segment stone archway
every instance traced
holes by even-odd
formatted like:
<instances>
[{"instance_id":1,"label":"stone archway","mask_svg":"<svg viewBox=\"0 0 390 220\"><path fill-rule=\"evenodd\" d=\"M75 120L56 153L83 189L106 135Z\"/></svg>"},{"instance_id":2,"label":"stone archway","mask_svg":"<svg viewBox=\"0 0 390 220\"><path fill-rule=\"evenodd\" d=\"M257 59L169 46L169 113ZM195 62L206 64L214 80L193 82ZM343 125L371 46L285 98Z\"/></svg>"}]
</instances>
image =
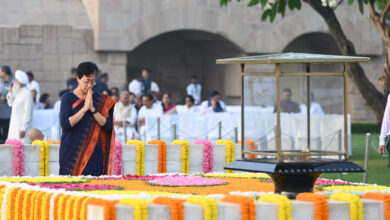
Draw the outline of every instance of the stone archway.
<instances>
[{"instance_id":1,"label":"stone archway","mask_svg":"<svg viewBox=\"0 0 390 220\"><path fill-rule=\"evenodd\" d=\"M171 92L176 103L181 103L186 93L186 88L192 75L197 75L203 87L202 92L202 99L207 99L212 91L217 90L222 94L223 100L230 104L238 104L240 99L239 80L239 71L238 66L215 65L216 59L245 55L241 48L240 48L229 40L219 35L203 31L193 30L179 30L162 34L154 37L144 42L132 51L128 53L128 59L127 78L128 82L140 74L141 68L149 68L152 72L152 80L157 82L160 88L160 93L167 92Z\"/></svg>"}]
</instances>

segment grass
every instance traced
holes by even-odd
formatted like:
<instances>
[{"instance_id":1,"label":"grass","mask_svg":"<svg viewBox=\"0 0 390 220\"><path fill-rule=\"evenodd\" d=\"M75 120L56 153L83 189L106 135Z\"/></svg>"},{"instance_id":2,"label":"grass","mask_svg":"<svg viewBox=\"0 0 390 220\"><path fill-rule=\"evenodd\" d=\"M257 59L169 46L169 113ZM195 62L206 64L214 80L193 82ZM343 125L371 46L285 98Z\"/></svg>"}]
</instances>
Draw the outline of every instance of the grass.
<instances>
[{"instance_id":1,"label":"grass","mask_svg":"<svg viewBox=\"0 0 390 220\"><path fill-rule=\"evenodd\" d=\"M370 147L369 152L369 160L367 178L367 183L382 185L390 186L390 168L387 167L388 161L388 157L383 156L379 155L379 153L375 151L373 147ZM354 162L362 167L364 167L365 148L366 136L365 134L352 134L352 155L348 160ZM363 173L346 173L341 175L341 179L352 182L363 182ZM371 136L372 144L378 149L379 134L372 134ZM331 179L338 179L338 174L325 174L320 177Z\"/></svg>"}]
</instances>

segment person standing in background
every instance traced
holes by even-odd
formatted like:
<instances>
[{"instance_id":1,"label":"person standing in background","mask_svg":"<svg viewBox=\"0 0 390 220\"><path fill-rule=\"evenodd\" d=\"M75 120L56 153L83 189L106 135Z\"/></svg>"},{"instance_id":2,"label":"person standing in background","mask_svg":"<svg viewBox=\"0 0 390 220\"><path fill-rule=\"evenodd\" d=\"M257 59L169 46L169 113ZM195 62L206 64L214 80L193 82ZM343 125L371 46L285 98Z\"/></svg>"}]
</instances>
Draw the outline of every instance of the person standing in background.
<instances>
[{"instance_id":1,"label":"person standing in background","mask_svg":"<svg viewBox=\"0 0 390 220\"><path fill-rule=\"evenodd\" d=\"M27 72L28 77L29 81L29 85L28 83L27 87L30 91L35 90L37 94L36 98L37 97L40 97L40 87L37 81L35 79L34 81L34 76L33 72L29 71L31 72Z\"/></svg>"},{"instance_id":2,"label":"person standing in background","mask_svg":"<svg viewBox=\"0 0 390 220\"><path fill-rule=\"evenodd\" d=\"M187 87L186 92L187 90L187 95L191 95L194 99L195 100L194 104L197 105L199 105L201 102L201 93L202 87L198 81L196 74L191 77L191 82Z\"/></svg>"},{"instance_id":3,"label":"person standing in background","mask_svg":"<svg viewBox=\"0 0 390 220\"><path fill-rule=\"evenodd\" d=\"M27 87L27 85L29 82L27 74L20 70L15 71L15 77L9 91L7 95L7 100L8 104L12 109L9 130L8 139L18 139L26 143L30 143L27 133L32 126L33 112L33 99L31 93Z\"/></svg>"},{"instance_id":4,"label":"person standing in background","mask_svg":"<svg viewBox=\"0 0 390 220\"><path fill-rule=\"evenodd\" d=\"M141 77L138 77L134 79L129 83L128 88L129 92L135 94L136 96L140 96L142 93L142 84Z\"/></svg>"},{"instance_id":5,"label":"person standing in background","mask_svg":"<svg viewBox=\"0 0 390 220\"><path fill-rule=\"evenodd\" d=\"M70 92L71 91L77 87L78 86L78 82L76 78L77 74L77 68L75 67L74 66L71 70L71 79L70 77L67 81L67 88Z\"/></svg>"},{"instance_id":6,"label":"person standing in background","mask_svg":"<svg viewBox=\"0 0 390 220\"><path fill-rule=\"evenodd\" d=\"M109 79L107 73L103 73L102 75L101 73L101 76L97 78L96 83L96 84L92 89L94 92L103 93L103 91L107 90L110 91L107 84Z\"/></svg>"},{"instance_id":7,"label":"person standing in background","mask_svg":"<svg viewBox=\"0 0 390 220\"><path fill-rule=\"evenodd\" d=\"M10 87L13 80L13 76L10 67L6 65L2 66L1 65L0 72L0 144L6 143L5 142L7 138L11 114L11 107L8 106L6 97L8 92L9 92Z\"/></svg>"}]
</instances>

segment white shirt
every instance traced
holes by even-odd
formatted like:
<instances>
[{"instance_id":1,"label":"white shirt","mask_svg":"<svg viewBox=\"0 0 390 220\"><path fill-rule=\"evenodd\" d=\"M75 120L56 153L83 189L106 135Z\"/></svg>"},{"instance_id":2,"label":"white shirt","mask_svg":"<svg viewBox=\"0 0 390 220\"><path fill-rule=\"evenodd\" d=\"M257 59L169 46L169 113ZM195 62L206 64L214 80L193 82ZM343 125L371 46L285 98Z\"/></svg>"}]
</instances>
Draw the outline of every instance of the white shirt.
<instances>
[{"instance_id":1,"label":"white shirt","mask_svg":"<svg viewBox=\"0 0 390 220\"><path fill-rule=\"evenodd\" d=\"M151 85L150 91L157 92L157 94L160 90L157 83L153 81L152 80Z\"/></svg>"},{"instance_id":2,"label":"white shirt","mask_svg":"<svg viewBox=\"0 0 390 220\"><path fill-rule=\"evenodd\" d=\"M36 90L37 94L37 95L36 99L38 103L40 96L40 87L37 81L34 80L30 82L27 86L27 87L30 91L32 90Z\"/></svg>"},{"instance_id":3,"label":"white shirt","mask_svg":"<svg viewBox=\"0 0 390 220\"><path fill-rule=\"evenodd\" d=\"M182 108L181 109L179 113L181 114L194 113L198 113L200 112L198 107L193 105L193 107L192 105L189 109L187 106L185 106Z\"/></svg>"},{"instance_id":4,"label":"white shirt","mask_svg":"<svg viewBox=\"0 0 390 220\"><path fill-rule=\"evenodd\" d=\"M380 136L379 137L379 145L385 145L386 143L386 137L389 135L390 131L390 96L389 94L387 101L386 106L382 123Z\"/></svg>"},{"instance_id":5,"label":"white shirt","mask_svg":"<svg viewBox=\"0 0 390 220\"><path fill-rule=\"evenodd\" d=\"M58 100L55 102L54 107L53 107L55 111L59 114L61 105L61 100L62 99Z\"/></svg>"},{"instance_id":6,"label":"white shirt","mask_svg":"<svg viewBox=\"0 0 390 220\"><path fill-rule=\"evenodd\" d=\"M142 91L142 82L139 81L135 79L134 79L129 83L128 88L129 92L131 92L138 96L141 95Z\"/></svg>"},{"instance_id":7,"label":"white shirt","mask_svg":"<svg viewBox=\"0 0 390 220\"><path fill-rule=\"evenodd\" d=\"M192 83L188 85L186 91L187 91L187 95L190 95L194 98L195 102L194 104L198 105L199 103L200 105L201 99L201 93L202 87L199 83L195 84Z\"/></svg>"},{"instance_id":8,"label":"white shirt","mask_svg":"<svg viewBox=\"0 0 390 220\"><path fill-rule=\"evenodd\" d=\"M131 125L131 126L135 126L136 121L137 117L137 113L135 108L134 105L129 104L129 105L126 106L121 102L120 101L115 105L114 110L114 116L115 120L120 121L124 121L124 120L128 121Z\"/></svg>"},{"instance_id":9,"label":"white shirt","mask_svg":"<svg viewBox=\"0 0 390 220\"><path fill-rule=\"evenodd\" d=\"M320 104L316 102L311 102L310 113L313 114L318 114L323 115L324 113L324 112ZM307 109L306 104L301 104L300 107L301 113L307 114L305 113L307 113Z\"/></svg>"},{"instance_id":10,"label":"white shirt","mask_svg":"<svg viewBox=\"0 0 390 220\"><path fill-rule=\"evenodd\" d=\"M212 105L208 106L208 101L210 100L205 100L207 101L203 101L201 105L201 111L203 114L210 113L214 112ZM224 102L220 100L219 102L221 107L224 113L225 111L226 113L226 106Z\"/></svg>"},{"instance_id":11,"label":"white shirt","mask_svg":"<svg viewBox=\"0 0 390 220\"><path fill-rule=\"evenodd\" d=\"M19 90L18 94L14 94L10 91L7 95L7 99L8 105L12 107L12 111L11 116L8 137L8 139L18 139L26 143L30 143L28 136L28 131L32 128L33 110L33 104L34 106L33 99L31 93L28 88L24 87ZM20 131L25 131L25 137L22 139L19 138Z\"/></svg>"},{"instance_id":12,"label":"white shirt","mask_svg":"<svg viewBox=\"0 0 390 220\"><path fill-rule=\"evenodd\" d=\"M149 117L161 117L163 114L162 108L157 106L158 105L154 105L149 109L145 107L147 106L142 106L138 113L138 120L141 120L142 118Z\"/></svg>"}]
</instances>

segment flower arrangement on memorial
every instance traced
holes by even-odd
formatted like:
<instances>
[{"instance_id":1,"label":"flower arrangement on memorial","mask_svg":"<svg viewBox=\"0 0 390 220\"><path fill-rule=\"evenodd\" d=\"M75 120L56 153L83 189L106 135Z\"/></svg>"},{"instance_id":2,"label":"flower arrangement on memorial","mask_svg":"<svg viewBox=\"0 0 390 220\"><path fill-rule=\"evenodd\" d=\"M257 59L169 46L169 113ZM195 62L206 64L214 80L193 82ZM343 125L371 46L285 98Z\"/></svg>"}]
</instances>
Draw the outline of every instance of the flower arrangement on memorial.
<instances>
[{"instance_id":1,"label":"flower arrangement on memorial","mask_svg":"<svg viewBox=\"0 0 390 220\"><path fill-rule=\"evenodd\" d=\"M158 145L158 173L166 173L166 156L167 158L166 149L166 145L165 141L161 140L152 140L147 143L149 144L154 144Z\"/></svg>"},{"instance_id":2,"label":"flower arrangement on memorial","mask_svg":"<svg viewBox=\"0 0 390 220\"><path fill-rule=\"evenodd\" d=\"M244 142L247 146L248 144L248 150L252 151L255 150L256 150L256 145L254 141L252 140L245 140ZM255 154L249 154L248 157L249 159L253 159L257 157L256 156ZM241 144L242 143L240 139L239 144Z\"/></svg>"},{"instance_id":3,"label":"flower arrangement on memorial","mask_svg":"<svg viewBox=\"0 0 390 220\"><path fill-rule=\"evenodd\" d=\"M278 219L281 220L292 220L292 207L291 200L288 199L287 196L276 194L264 194L266 195L262 195L258 200L258 201L276 203L278 206Z\"/></svg>"},{"instance_id":4,"label":"flower arrangement on memorial","mask_svg":"<svg viewBox=\"0 0 390 220\"><path fill-rule=\"evenodd\" d=\"M213 152L213 145L211 141L209 140L198 140L194 142L196 143L194 144L199 144L203 145L203 173L208 173L213 172L213 163L214 159Z\"/></svg>"},{"instance_id":5,"label":"flower arrangement on memorial","mask_svg":"<svg viewBox=\"0 0 390 220\"><path fill-rule=\"evenodd\" d=\"M215 199L204 196L191 196L186 199L186 203L201 205L203 208L203 219L206 220L217 220L218 213L217 200Z\"/></svg>"},{"instance_id":6,"label":"flower arrangement on memorial","mask_svg":"<svg viewBox=\"0 0 390 220\"><path fill-rule=\"evenodd\" d=\"M39 145L40 147L40 176L48 176L49 174L49 146L48 142L40 140L36 140L31 143L34 145Z\"/></svg>"},{"instance_id":7,"label":"flower arrangement on memorial","mask_svg":"<svg viewBox=\"0 0 390 220\"><path fill-rule=\"evenodd\" d=\"M14 176L23 176L24 174L24 145L22 141L15 139L10 139L5 142L6 145L12 145L14 146L13 151L14 160L13 161L13 170Z\"/></svg>"},{"instance_id":8,"label":"flower arrangement on memorial","mask_svg":"<svg viewBox=\"0 0 390 220\"><path fill-rule=\"evenodd\" d=\"M226 161L226 165L227 165L234 161L235 146L234 142L230 140L226 140L222 139L223 140L218 140L216 144L222 144L226 145L226 155L225 153ZM226 170L227 173L233 173L233 170Z\"/></svg>"},{"instance_id":9,"label":"flower arrangement on memorial","mask_svg":"<svg viewBox=\"0 0 390 220\"><path fill-rule=\"evenodd\" d=\"M154 205L155 204L166 205L170 207L171 220L184 220L184 204L182 204L186 201L182 199L173 198L169 197L158 197L153 200Z\"/></svg>"},{"instance_id":10,"label":"flower arrangement on memorial","mask_svg":"<svg viewBox=\"0 0 390 220\"><path fill-rule=\"evenodd\" d=\"M328 199L324 196L319 194L311 193L301 193L297 195L296 200L305 201L314 203L314 220L328 220L329 218L329 208L327 200Z\"/></svg>"},{"instance_id":11,"label":"flower arrangement on memorial","mask_svg":"<svg viewBox=\"0 0 390 220\"><path fill-rule=\"evenodd\" d=\"M134 220L147 220L148 218L148 207L147 205L152 202L151 201L139 199L137 198L124 198L120 200L119 204L125 205L133 207L134 211Z\"/></svg>"},{"instance_id":12,"label":"flower arrangement on memorial","mask_svg":"<svg viewBox=\"0 0 390 220\"><path fill-rule=\"evenodd\" d=\"M122 144L119 140L115 140L114 149L114 153L113 157L114 163L113 174L116 175L121 175L123 172L123 151Z\"/></svg>"},{"instance_id":13,"label":"flower arrangement on memorial","mask_svg":"<svg viewBox=\"0 0 390 220\"><path fill-rule=\"evenodd\" d=\"M148 183L152 185L163 186L173 187L188 186L213 186L222 185L227 183L227 181L219 179L209 178L205 178L201 176L183 175L165 175L167 176L158 177L154 179L147 182Z\"/></svg>"},{"instance_id":14,"label":"flower arrangement on memorial","mask_svg":"<svg viewBox=\"0 0 390 220\"><path fill-rule=\"evenodd\" d=\"M330 200L335 200L348 202L350 205L350 220L363 220L363 204L359 196L354 194L342 192L336 192L329 197Z\"/></svg>"},{"instance_id":15,"label":"flower arrangement on memorial","mask_svg":"<svg viewBox=\"0 0 390 220\"><path fill-rule=\"evenodd\" d=\"M225 173L221 174L187 175L179 174L163 174L147 176L125 175L120 176L86 177L13 177L0 179L0 211L2 219L87 219L87 204L96 205L104 207L104 214L108 220L116 211L115 205L120 204L134 207L134 219L148 219L148 204L152 202L156 204L163 204L169 206L173 214L173 219L182 219L184 215L183 202L200 205L203 207L204 219L216 219L218 208L217 204L221 201L240 205L242 219L254 219L256 215L255 201L269 202L278 204L278 219L291 219L291 200L284 196L273 194L273 184L261 181L255 177L264 177L265 174L242 173L238 174ZM317 193L302 193L297 195L297 200L312 202L314 206L315 220L327 219L329 215L329 210L326 197ZM362 202L357 194L341 192L330 192L328 199L349 202L351 219L362 219L363 215ZM362 198L384 201L386 217L390 211L390 194L369 192L362 194ZM173 180L180 183L186 183L182 186L175 187L169 184L163 186L151 185L147 182L157 181L165 184L167 179ZM209 186L206 184L193 187L194 183L206 183L207 178L210 183L217 180L226 184ZM352 188L357 185L344 185ZM361 187L373 185L358 185ZM252 194L247 192L258 192Z\"/></svg>"},{"instance_id":16,"label":"flower arrangement on memorial","mask_svg":"<svg viewBox=\"0 0 390 220\"><path fill-rule=\"evenodd\" d=\"M172 144L177 145L181 145L181 173L189 173L189 151L190 146L188 141L182 140L174 140L172 143Z\"/></svg>"},{"instance_id":17,"label":"flower arrangement on memorial","mask_svg":"<svg viewBox=\"0 0 390 220\"><path fill-rule=\"evenodd\" d=\"M385 215L385 219L388 220L390 219L390 194L379 193L375 192L367 192L369 193L365 193L361 198L366 199L370 199L374 200L383 201L384 203Z\"/></svg>"},{"instance_id":18,"label":"flower arrangement on memorial","mask_svg":"<svg viewBox=\"0 0 390 220\"><path fill-rule=\"evenodd\" d=\"M241 219L244 220L255 220L256 218L256 210L255 206L254 199L246 196L234 195L229 195L225 197L220 201L225 202L238 204L240 205Z\"/></svg>"},{"instance_id":19,"label":"flower arrangement on memorial","mask_svg":"<svg viewBox=\"0 0 390 220\"><path fill-rule=\"evenodd\" d=\"M128 140L126 144L131 145L136 145L136 175L144 175L144 163L145 147L144 142L139 140Z\"/></svg>"}]
</instances>

